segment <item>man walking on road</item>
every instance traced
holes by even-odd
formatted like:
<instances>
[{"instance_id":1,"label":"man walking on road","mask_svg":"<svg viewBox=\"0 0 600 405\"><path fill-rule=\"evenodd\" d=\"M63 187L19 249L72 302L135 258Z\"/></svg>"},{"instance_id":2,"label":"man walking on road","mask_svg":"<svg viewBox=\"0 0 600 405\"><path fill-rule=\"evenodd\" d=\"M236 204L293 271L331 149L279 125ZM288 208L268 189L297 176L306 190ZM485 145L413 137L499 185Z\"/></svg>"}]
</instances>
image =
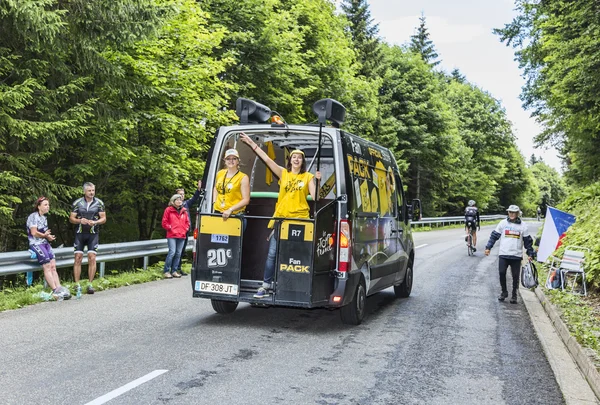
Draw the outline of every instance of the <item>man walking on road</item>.
<instances>
[{"instance_id":1,"label":"man walking on road","mask_svg":"<svg viewBox=\"0 0 600 405\"><path fill-rule=\"evenodd\" d=\"M73 203L72 210L69 221L76 225L75 230L74 252L75 256L74 265L74 280L77 285L78 291L81 288L79 284L84 246L87 246L88 266L88 273L89 283L87 289L87 294L94 294L95 291L92 285L96 270L96 254L99 244L99 225L104 224L107 218L105 212L104 203L99 199L95 197L95 185L87 181L83 186L84 196L78 199Z\"/></svg>"},{"instance_id":2,"label":"man walking on road","mask_svg":"<svg viewBox=\"0 0 600 405\"><path fill-rule=\"evenodd\" d=\"M200 192L202 183L201 180L198 180L198 185L197 189L193 195L192 198L185 200L185 192L183 188L177 188L176 193L181 195L183 202L182 206L186 208L190 226L186 236L192 235L193 229L193 223L191 217L192 208L198 201L200 196ZM187 238L183 245L180 257L178 263L174 265L175 269L179 274L183 276L187 276L188 274L184 272L181 268L182 261L185 256L185 250L187 246Z\"/></svg>"},{"instance_id":3,"label":"man walking on road","mask_svg":"<svg viewBox=\"0 0 600 405\"><path fill-rule=\"evenodd\" d=\"M500 240L499 255L499 275L502 292L497 300L504 301L508 296L506 276L507 269L510 265L512 276L512 290L511 303L517 303L517 293L519 280L520 268L523 256L523 247L524 245L530 261L534 255L533 242L528 230L527 224L520 219L521 212L518 206L511 204L507 210L509 216L500 222L492 233L486 246L485 255L489 256L491 250L497 240Z\"/></svg>"}]
</instances>

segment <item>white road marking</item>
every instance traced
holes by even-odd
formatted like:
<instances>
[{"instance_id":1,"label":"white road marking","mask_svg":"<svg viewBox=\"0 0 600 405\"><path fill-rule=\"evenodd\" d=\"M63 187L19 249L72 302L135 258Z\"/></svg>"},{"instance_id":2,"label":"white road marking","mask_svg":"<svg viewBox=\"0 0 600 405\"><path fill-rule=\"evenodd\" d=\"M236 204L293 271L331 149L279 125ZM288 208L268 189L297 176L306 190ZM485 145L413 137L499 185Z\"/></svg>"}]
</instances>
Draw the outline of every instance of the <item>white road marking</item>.
<instances>
[{"instance_id":1,"label":"white road marking","mask_svg":"<svg viewBox=\"0 0 600 405\"><path fill-rule=\"evenodd\" d=\"M100 405L105 403L115 398L136 387L162 374L167 372L169 370L156 370L152 372L127 384L108 393L84 405Z\"/></svg>"},{"instance_id":2,"label":"white road marking","mask_svg":"<svg viewBox=\"0 0 600 405\"><path fill-rule=\"evenodd\" d=\"M424 245L420 245L416 247L415 248L415 249L419 249L419 248L427 246L429 244L422 244Z\"/></svg>"}]
</instances>

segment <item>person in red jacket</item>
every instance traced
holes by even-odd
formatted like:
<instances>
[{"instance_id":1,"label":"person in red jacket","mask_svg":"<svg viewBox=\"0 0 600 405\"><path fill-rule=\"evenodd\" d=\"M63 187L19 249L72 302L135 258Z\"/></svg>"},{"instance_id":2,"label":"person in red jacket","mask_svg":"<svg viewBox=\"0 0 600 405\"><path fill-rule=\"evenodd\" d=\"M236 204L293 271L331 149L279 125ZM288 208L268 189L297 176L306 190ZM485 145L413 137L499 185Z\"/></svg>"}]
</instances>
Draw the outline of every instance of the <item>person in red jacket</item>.
<instances>
[{"instance_id":1,"label":"person in red jacket","mask_svg":"<svg viewBox=\"0 0 600 405\"><path fill-rule=\"evenodd\" d=\"M166 235L168 244L168 253L165 262L163 273L165 278L180 278L181 276L174 268L179 261L183 245L186 241L187 233L190 227L190 222L187 210L183 205L183 201L180 194L174 194L170 199L168 206L163 213L162 226L166 231Z\"/></svg>"}]
</instances>

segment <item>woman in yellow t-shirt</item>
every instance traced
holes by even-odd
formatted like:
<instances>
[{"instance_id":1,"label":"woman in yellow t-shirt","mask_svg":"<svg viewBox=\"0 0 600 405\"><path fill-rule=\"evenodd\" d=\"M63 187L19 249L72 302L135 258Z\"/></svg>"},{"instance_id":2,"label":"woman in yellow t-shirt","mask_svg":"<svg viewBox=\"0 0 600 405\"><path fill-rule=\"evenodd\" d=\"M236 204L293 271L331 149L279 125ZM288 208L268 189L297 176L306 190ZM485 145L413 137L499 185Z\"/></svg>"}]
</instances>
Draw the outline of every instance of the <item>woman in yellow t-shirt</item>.
<instances>
[{"instance_id":1,"label":"woman in yellow t-shirt","mask_svg":"<svg viewBox=\"0 0 600 405\"><path fill-rule=\"evenodd\" d=\"M239 170L239 152L235 149L228 149L225 153L224 159L226 168L219 171L216 176L215 185L213 189L213 198L214 202L213 207L215 212L221 213L224 221L228 219L230 215L243 213L250 200L250 188L248 176Z\"/></svg>"},{"instance_id":2,"label":"woman in yellow t-shirt","mask_svg":"<svg viewBox=\"0 0 600 405\"><path fill-rule=\"evenodd\" d=\"M316 188L314 178L321 179L321 174L318 170L314 176L306 170L306 162L304 152L295 149L291 152L285 168L280 166L267 155L253 140L243 133L240 133L240 140L250 146L255 153L264 161L267 166L279 179L280 188L275 211L273 217L298 218L309 218L309 206L307 200L309 194L315 200ZM261 298L270 296L267 290L270 286L274 276L277 244L273 231L269 237L269 248L265 268L263 284L258 290L254 297ZM270 221L269 228L273 227L275 221Z\"/></svg>"}]
</instances>

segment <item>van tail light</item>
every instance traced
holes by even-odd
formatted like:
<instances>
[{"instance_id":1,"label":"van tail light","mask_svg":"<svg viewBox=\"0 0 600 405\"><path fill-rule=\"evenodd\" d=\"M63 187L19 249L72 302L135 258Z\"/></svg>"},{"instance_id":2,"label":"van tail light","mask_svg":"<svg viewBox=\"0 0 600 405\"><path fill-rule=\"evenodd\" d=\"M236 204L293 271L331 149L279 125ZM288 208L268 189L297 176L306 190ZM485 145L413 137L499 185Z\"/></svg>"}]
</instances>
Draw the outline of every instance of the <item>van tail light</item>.
<instances>
[{"instance_id":1,"label":"van tail light","mask_svg":"<svg viewBox=\"0 0 600 405\"><path fill-rule=\"evenodd\" d=\"M346 220L341 220L339 226L339 262L338 271L342 272L346 272L350 270L351 254L351 248L350 221Z\"/></svg>"},{"instance_id":2,"label":"van tail light","mask_svg":"<svg viewBox=\"0 0 600 405\"><path fill-rule=\"evenodd\" d=\"M195 263L196 255L196 241L198 238L198 232L199 234L198 228L195 228L193 234L194 241L193 245L192 254L193 258L192 259L192 263Z\"/></svg>"}]
</instances>

